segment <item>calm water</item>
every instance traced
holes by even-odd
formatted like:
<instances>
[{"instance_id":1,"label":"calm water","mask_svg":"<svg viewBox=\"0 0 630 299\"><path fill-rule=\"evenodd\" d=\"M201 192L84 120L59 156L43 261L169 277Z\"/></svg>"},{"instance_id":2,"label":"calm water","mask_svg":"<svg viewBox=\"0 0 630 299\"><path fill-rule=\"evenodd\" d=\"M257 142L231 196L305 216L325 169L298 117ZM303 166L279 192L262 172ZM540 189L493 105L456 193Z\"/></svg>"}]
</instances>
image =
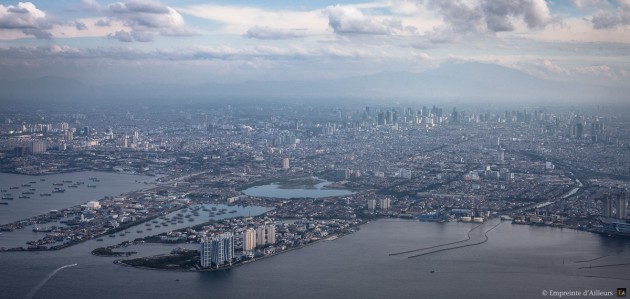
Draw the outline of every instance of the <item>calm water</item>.
<instances>
[{"instance_id":1,"label":"calm water","mask_svg":"<svg viewBox=\"0 0 630 299\"><path fill-rule=\"evenodd\" d=\"M316 198L329 197L344 196L352 194L352 192L347 190L331 189L326 189L323 187L331 182L323 182L314 186L316 189L286 189L280 188L280 185L276 184L271 184L252 187L242 191L245 194L258 197L269 197L289 199L292 198Z\"/></svg>"},{"instance_id":2,"label":"calm water","mask_svg":"<svg viewBox=\"0 0 630 299\"><path fill-rule=\"evenodd\" d=\"M483 244L409 259L410 254L389 257L391 253L455 241L463 239L474 224L458 223L444 224L381 220L364 225L358 232L334 241L323 241L308 247L226 271L207 273L184 273L135 269L112 264L113 258L92 257L89 252L98 245L94 240L57 252L21 252L0 254L0 287L3 298L23 298L35 289L34 298L196 298L201 297L224 298L293 298L298 297L315 298L542 298L542 290L566 291L587 289L613 291L619 287L630 287L630 265L585 269L579 267L630 262L630 244L621 240L607 239L590 233L541 227L520 226L504 223L488 233L489 241ZM483 233L493 226L489 223L471 233L471 242L483 240ZM144 245L145 251L152 254L169 251L172 247ZM60 270L39 288L35 287L59 267L75 263L79 265ZM599 259L584 264L575 261Z\"/></svg>"},{"instance_id":3,"label":"calm water","mask_svg":"<svg viewBox=\"0 0 630 299\"><path fill-rule=\"evenodd\" d=\"M208 212L199 209L195 212L199 214L195 217L191 208L186 208L172 212L164 216L168 220L165 220L160 217L144 223L133 226L125 230L125 235L121 236L122 231L114 234L114 237L104 236L95 247L107 246L118 244L124 241L131 241L135 239L192 226L206 222L210 220L218 220L226 218L249 216L255 216L267 212L269 208L253 206L244 207L223 205L224 204L206 204L195 206L210 209L215 206L218 210L226 208L228 212L224 214L210 217ZM44 237L45 233L37 233L32 231L33 226L28 226L23 229L10 232L2 232L0 235L0 247L14 248L22 246L27 247L26 242ZM174 219L178 214L187 215L192 215L188 218L183 218L183 224ZM48 223L39 227L44 226L59 225L58 223ZM169 225L167 226L160 225L165 222ZM233 213L229 213L229 211L237 211ZM194 219L190 222L188 219ZM157 223L152 222L157 220Z\"/></svg>"},{"instance_id":4,"label":"calm water","mask_svg":"<svg viewBox=\"0 0 630 299\"><path fill-rule=\"evenodd\" d=\"M154 187L153 183L156 178L144 176L98 172L79 172L72 173L37 176L32 176L0 173L0 190L7 190L1 196L12 196L14 200L1 200L9 205L0 205L0 223L4 224L42 214L47 213L51 210L65 208L85 203L92 200L97 200L107 196L114 196L131 191ZM52 193L55 187L65 189L65 193ZM68 187L79 181L85 182L75 188ZM64 181L70 181L74 183L63 183L63 186L55 186ZM99 178L99 182L90 181L89 178ZM34 194L23 195L22 192L33 192ZM52 196L41 196L42 193L48 193ZM31 198L19 198L19 196L27 196ZM18 187L18 189L11 189L11 187ZM92 188L87 185L97 186ZM32 185L29 187L21 185Z\"/></svg>"}]
</instances>

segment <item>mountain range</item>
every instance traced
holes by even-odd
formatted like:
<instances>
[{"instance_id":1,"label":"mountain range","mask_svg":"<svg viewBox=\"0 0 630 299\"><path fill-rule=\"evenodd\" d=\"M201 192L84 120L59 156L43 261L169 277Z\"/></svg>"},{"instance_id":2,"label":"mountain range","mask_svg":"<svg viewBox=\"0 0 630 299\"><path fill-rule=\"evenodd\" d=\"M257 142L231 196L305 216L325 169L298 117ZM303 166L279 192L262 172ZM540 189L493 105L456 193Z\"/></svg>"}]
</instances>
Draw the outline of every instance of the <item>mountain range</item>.
<instances>
[{"instance_id":1,"label":"mountain range","mask_svg":"<svg viewBox=\"0 0 630 299\"><path fill-rule=\"evenodd\" d=\"M332 99L407 100L425 100L454 99L463 101L508 102L520 101L538 103L619 102L626 101L630 88L582 84L550 80L536 77L514 69L492 64L469 63L446 63L437 68L420 73L404 72L383 72L371 75L350 77L339 79L304 81L248 81L237 83L223 84L211 83L187 86L170 84L138 84L94 85L63 77L46 77L30 80L0 81L0 103L111 103L137 101L145 103L179 101L206 101L242 98L266 100L273 99L303 99L326 98Z\"/></svg>"}]
</instances>

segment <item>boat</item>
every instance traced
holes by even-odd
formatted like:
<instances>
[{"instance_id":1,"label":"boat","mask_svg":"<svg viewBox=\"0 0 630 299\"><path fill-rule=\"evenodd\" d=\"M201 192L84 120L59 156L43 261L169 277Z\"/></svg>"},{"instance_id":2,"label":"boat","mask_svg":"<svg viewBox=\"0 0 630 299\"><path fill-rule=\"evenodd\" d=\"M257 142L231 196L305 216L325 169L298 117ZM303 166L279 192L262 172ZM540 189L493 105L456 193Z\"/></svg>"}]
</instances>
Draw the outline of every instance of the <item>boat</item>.
<instances>
[{"instance_id":1,"label":"boat","mask_svg":"<svg viewBox=\"0 0 630 299\"><path fill-rule=\"evenodd\" d=\"M38 183L35 181L32 181L28 183L33 184Z\"/></svg>"},{"instance_id":2,"label":"boat","mask_svg":"<svg viewBox=\"0 0 630 299\"><path fill-rule=\"evenodd\" d=\"M51 228L46 228L34 227L32 231L35 232L52 232L53 229Z\"/></svg>"},{"instance_id":3,"label":"boat","mask_svg":"<svg viewBox=\"0 0 630 299\"><path fill-rule=\"evenodd\" d=\"M32 195L35 193L31 191L25 191L27 192L22 192L23 195Z\"/></svg>"},{"instance_id":4,"label":"boat","mask_svg":"<svg viewBox=\"0 0 630 299\"><path fill-rule=\"evenodd\" d=\"M14 189L12 190L19 189L19 187L18 187L11 187L8 189Z\"/></svg>"},{"instance_id":5,"label":"boat","mask_svg":"<svg viewBox=\"0 0 630 299\"><path fill-rule=\"evenodd\" d=\"M53 183L53 186L63 186L63 183Z\"/></svg>"},{"instance_id":6,"label":"boat","mask_svg":"<svg viewBox=\"0 0 630 299\"><path fill-rule=\"evenodd\" d=\"M74 181L68 180L65 180L61 182L65 183L71 183Z\"/></svg>"},{"instance_id":7,"label":"boat","mask_svg":"<svg viewBox=\"0 0 630 299\"><path fill-rule=\"evenodd\" d=\"M0 205L8 205L8 203L6 202L0 202Z\"/></svg>"},{"instance_id":8,"label":"boat","mask_svg":"<svg viewBox=\"0 0 630 299\"><path fill-rule=\"evenodd\" d=\"M235 213L238 211L234 210L232 210L228 213Z\"/></svg>"},{"instance_id":9,"label":"boat","mask_svg":"<svg viewBox=\"0 0 630 299\"><path fill-rule=\"evenodd\" d=\"M51 192L53 193L61 193L65 192L65 189L56 189Z\"/></svg>"},{"instance_id":10,"label":"boat","mask_svg":"<svg viewBox=\"0 0 630 299\"><path fill-rule=\"evenodd\" d=\"M50 193L41 193L40 196L52 196L52 194Z\"/></svg>"},{"instance_id":11,"label":"boat","mask_svg":"<svg viewBox=\"0 0 630 299\"><path fill-rule=\"evenodd\" d=\"M42 179L44 178L40 179L40 181L46 181L46 179Z\"/></svg>"},{"instance_id":12,"label":"boat","mask_svg":"<svg viewBox=\"0 0 630 299\"><path fill-rule=\"evenodd\" d=\"M99 241L99 242L104 240L101 238L100 238L95 241Z\"/></svg>"},{"instance_id":13,"label":"boat","mask_svg":"<svg viewBox=\"0 0 630 299\"><path fill-rule=\"evenodd\" d=\"M140 233L144 232L142 231L144 230L138 230L135 232Z\"/></svg>"},{"instance_id":14,"label":"boat","mask_svg":"<svg viewBox=\"0 0 630 299\"><path fill-rule=\"evenodd\" d=\"M24 195L18 197L21 199L28 199L31 197L27 196L22 196Z\"/></svg>"},{"instance_id":15,"label":"boat","mask_svg":"<svg viewBox=\"0 0 630 299\"><path fill-rule=\"evenodd\" d=\"M15 198L8 196L4 196L3 195L2 200L12 200Z\"/></svg>"},{"instance_id":16,"label":"boat","mask_svg":"<svg viewBox=\"0 0 630 299\"><path fill-rule=\"evenodd\" d=\"M94 188L97 186L95 185L88 185L89 188Z\"/></svg>"},{"instance_id":17,"label":"boat","mask_svg":"<svg viewBox=\"0 0 630 299\"><path fill-rule=\"evenodd\" d=\"M29 184L21 184L22 187L31 187L31 185Z\"/></svg>"},{"instance_id":18,"label":"boat","mask_svg":"<svg viewBox=\"0 0 630 299\"><path fill-rule=\"evenodd\" d=\"M153 229L151 228L147 228L148 231L151 231Z\"/></svg>"}]
</instances>

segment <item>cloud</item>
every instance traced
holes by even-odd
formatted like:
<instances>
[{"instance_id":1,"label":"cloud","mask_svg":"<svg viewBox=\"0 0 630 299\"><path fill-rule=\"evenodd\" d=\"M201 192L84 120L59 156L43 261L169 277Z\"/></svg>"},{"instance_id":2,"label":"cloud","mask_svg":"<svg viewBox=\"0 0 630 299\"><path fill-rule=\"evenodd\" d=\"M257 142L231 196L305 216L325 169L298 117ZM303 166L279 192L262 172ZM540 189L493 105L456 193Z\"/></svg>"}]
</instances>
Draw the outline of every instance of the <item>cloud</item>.
<instances>
[{"instance_id":1,"label":"cloud","mask_svg":"<svg viewBox=\"0 0 630 299\"><path fill-rule=\"evenodd\" d=\"M556 19L551 14L547 3L543 0L482 0L477 3L471 3L467 1L460 0L448 1L432 0L428 3L428 7L438 10L442 14L446 27L437 28L436 32L452 33L457 34L480 33L493 33L507 31L514 31L516 27L515 23L519 22L524 22L529 29L540 29L545 27Z\"/></svg>"},{"instance_id":2,"label":"cloud","mask_svg":"<svg viewBox=\"0 0 630 299\"><path fill-rule=\"evenodd\" d=\"M413 55L413 56L421 60L432 60L433 58L428 54L424 52L419 53Z\"/></svg>"},{"instance_id":3,"label":"cloud","mask_svg":"<svg viewBox=\"0 0 630 299\"><path fill-rule=\"evenodd\" d=\"M591 20L594 29L608 29L626 26L630 25L630 0L619 0L617 9L611 10L600 10L595 14Z\"/></svg>"},{"instance_id":4,"label":"cloud","mask_svg":"<svg viewBox=\"0 0 630 299\"><path fill-rule=\"evenodd\" d=\"M367 34L384 35L401 33L403 30L402 22L398 19L393 18L385 19L380 19L364 15L359 9L353 6L344 6L336 5L327 7L324 12L328 17L328 23L335 33L342 34Z\"/></svg>"},{"instance_id":5,"label":"cloud","mask_svg":"<svg viewBox=\"0 0 630 299\"><path fill-rule=\"evenodd\" d=\"M489 30L494 32L507 31L512 31L516 28L511 20L513 18L522 18L530 29L543 28L550 23L552 19L547 3L543 0L520 0L516 1L510 0L484 0L481 5L484 14L486 25Z\"/></svg>"},{"instance_id":6,"label":"cloud","mask_svg":"<svg viewBox=\"0 0 630 299\"><path fill-rule=\"evenodd\" d=\"M149 60L174 61L195 61L214 60L237 61L309 60L310 59L319 61L329 59L334 60L339 59L344 60L367 59L379 57L366 50L337 46L327 46L316 49L308 49L296 46L282 47L262 46L262 45L250 48L237 48L229 46L196 47L182 48L163 48L152 51L144 51L128 47L107 47L85 48L56 45L51 46L0 48L0 56L8 60L27 60L33 63L38 60L51 61L61 58L77 61L82 60L94 61L103 60L129 60L138 61ZM137 40L133 33L121 30L109 35L109 38L128 43Z\"/></svg>"},{"instance_id":7,"label":"cloud","mask_svg":"<svg viewBox=\"0 0 630 299\"><path fill-rule=\"evenodd\" d=\"M187 28L183 17L176 10L157 1L141 0L132 0L125 2L117 2L110 4L105 7L105 12L112 18L124 22L126 26L130 28L135 41L151 41L154 34L160 34L166 36L189 36L193 34ZM100 24L106 25L105 21Z\"/></svg>"},{"instance_id":8,"label":"cloud","mask_svg":"<svg viewBox=\"0 0 630 299\"><path fill-rule=\"evenodd\" d=\"M429 3L429 7L436 9L443 15L444 22L449 26L448 30L458 33L465 33L469 32L480 31L483 19L483 14L479 7L471 6L461 0L445 1L434 0Z\"/></svg>"},{"instance_id":9,"label":"cloud","mask_svg":"<svg viewBox=\"0 0 630 299\"><path fill-rule=\"evenodd\" d=\"M108 35L108 38L117 40L121 42L130 42L134 41L143 42L149 42L153 40L153 36L150 32L140 31L133 31L129 32L124 30L120 30Z\"/></svg>"},{"instance_id":10,"label":"cloud","mask_svg":"<svg viewBox=\"0 0 630 299\"><path fill-rule=\"evenodd\" d=\"M48 30L52 28L55 23L47 16L45 12L39 9L32 2L21 2L16 5L5 6L0 3L0 29L15 30L19 30L24 34L33 36L39 39L52 39L52 34L46 30Z\"/></svg>"},{"instance_id":11,"label":"cloud","mask_svg":"<svg viewBox=\"0 0 630 299\"><path fill-rule=\"evenodd\" d=\"M98 19L100 20L96 21L95 26L102 27L107 27L111 25L111 20L105 19Z\"/></svg>"},{"instance_id":12,"label":"cloud","mask_svg":"<svg viewBox=\"0 0 630 299\"><path fill-rule=\"evenodd\" d=\"M327 17L323 14L321 10L287 10L283 9L279 10L264 9L257 7L229 5L204 4L200 5L185 6L177 9L183 13L219 23L221 27L217 29L224 33L241 35L250 29L257 26L277 29L288 30L295 28L305 29L310 34L326 34L328 29L327 22Z\"/></svg>"},{"instance_id":13,"label":"cloud","mask_svg":"<svg viewBox=\"0 0 630 299\"><path fill-rule=\"evenodd\" d=\"M578 66L563 66L558 64L550 59L545 58L530 62L517 63L516 67L528 73L545 78L570 79L596 80L589 82L610 83L605 80L620 80L627 76L627 70L619 67L615 67L604 64L597 64Z\"/></svg>"},{"instance_id":14,"label":"cloud","mask_svg":"<svg viewBox=\"0 0 630 299\"><path fill-rule=\"evenodd\" d=\"M97 11L101 9L103 7L95 0L82 0L80 6L81 9L88 11Z\"/></svg>"},{"instance_id":15,"label":"cloud","mask_svg":"<svg viewBox=\"0 0 630 299\"><path fill-rule=\"evenodd\" d=\"M86 30L88 29L85 23L77 21L76 22L75 20L74 25L76 29L81 31L82 30Z\"/></svg>"},{"instance_id":16,"label":"cloud","mask_svg":"<svg viewBox=\"0 0 630 299\"><path fill-rule=\"evenodd\" d=\"M133 40L132 36L129 32L122 30L109 35L108 34L108 38L113 39L115 39L122 42L132 42Z\"/></svg>"},{"instance_id":17,"label":"cloud","mask_svg":"<svg viewBox=\"0 0 630 299\"><path fill-rule=\"evenodd\" d=\"M306 34L305 30L287 30L262 26L254 26L247 31L244 35L245 37L250 38L265 40L272 40L291 39L304 37Z\"/></svg>"}]
</instances>

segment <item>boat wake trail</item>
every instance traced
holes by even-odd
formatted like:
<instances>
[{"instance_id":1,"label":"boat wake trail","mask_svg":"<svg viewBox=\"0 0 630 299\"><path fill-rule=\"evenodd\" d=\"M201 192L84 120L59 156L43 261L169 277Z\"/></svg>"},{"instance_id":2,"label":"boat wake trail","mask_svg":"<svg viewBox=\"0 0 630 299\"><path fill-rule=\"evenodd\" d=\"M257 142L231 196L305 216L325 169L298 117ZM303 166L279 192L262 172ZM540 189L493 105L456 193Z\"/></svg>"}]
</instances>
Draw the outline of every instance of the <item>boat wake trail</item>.
<instances>
[{"instance_id":1,"label":"boat wake trail","mask_svg":"<svg viewBox=\"0 0 630 299\"><path fill-rule=\"evenodd\" d=\"M71 265L66 265L59 268L53 271L29 292L25 297L25 299L29 299L33 298L36 293L47 283L47 281L51 279L56 273L65 268L76 266L79 264L69 264Z\"/></svg>"},{"instance_id":2,"label":"boat wake trail","mask_svg":"<svg viewBox=\"0 0 630 299\"><path fill-rule=\"evenodd\" d=\"M414 258L439 252L457 249L472 246L479 245L485 243L489 240L488 235L488 233L503 223L504 222L499 222L499 223L495 225L484 233L485 240L475 243L468 244L452 247L441 249L436 250L416 255L410 256L407 258Z\"/></svg>"},{"instance_id":3,"label":"boat wake trail","mask_svg":"<svg viewBox=\"0 0 630 299\"><path fill-rule=\"evenodd\" d=\"M627 250L617 250L619 251L602 256L587 260L574 261L576 262L574 263L583 263L590 262L605 258L611 256L623 253L623 252Z\"/></svg>"},{"instance_id":4,"label":"boat wake trail","mask_svg":"<svg viewBox=\"0 0 630 299\"><path fill-rule=\"evenodd\" d=\"M479 224L468 231L467 236L468 237L462 240L443 244L426 247L412 250L394 253L389 254L389 256L393 256L411 253L424 250L440 247L450 245L456 244L464 242L469 241L471 237L470 236L471 232L478 228L479 227L484 224Z\"/></svg>"}]
</instances>

